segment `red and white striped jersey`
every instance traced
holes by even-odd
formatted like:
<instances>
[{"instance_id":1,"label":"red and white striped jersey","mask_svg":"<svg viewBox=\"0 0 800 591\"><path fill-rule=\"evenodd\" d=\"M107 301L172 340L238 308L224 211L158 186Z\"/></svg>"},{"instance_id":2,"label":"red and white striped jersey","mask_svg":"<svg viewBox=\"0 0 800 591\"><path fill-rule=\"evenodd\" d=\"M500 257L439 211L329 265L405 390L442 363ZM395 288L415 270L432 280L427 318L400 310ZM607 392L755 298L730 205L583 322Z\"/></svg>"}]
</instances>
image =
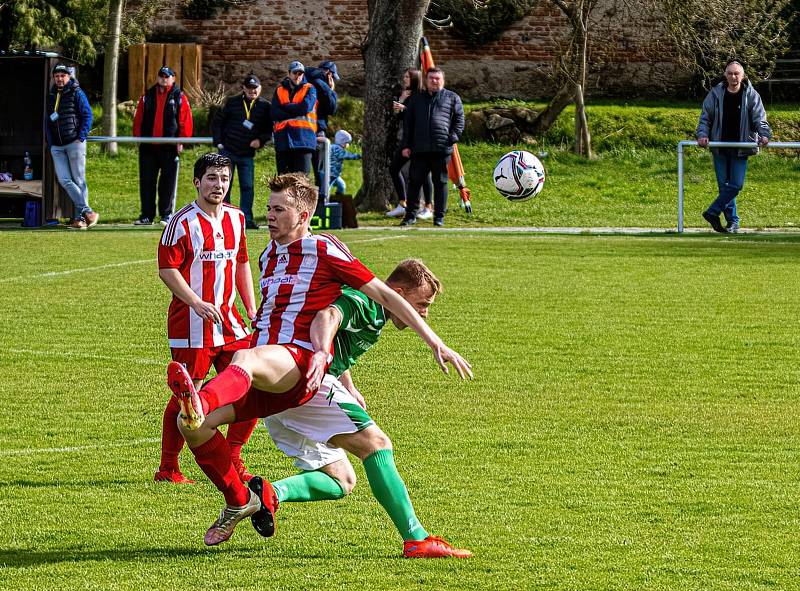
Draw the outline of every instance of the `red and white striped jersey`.
<instances>
[{"instance_id":1,"label":"red and white striped jersey","mask_svg":"<svg viewBox=\"0 0 800 591\"><path fill-rule=\"evenodd\" d=\"M255 324L259 336L255 345L292 343L309 350L313 350L310 340L310 327L316 313L333 303L341 294L341 285L345 284L357 289L373 279L375 275L352 255L346 246L333 236L310 234L287 245L280 245L271 240L259 259L259 267L261 272L260 287L262 299Z\"/></svg>"},{"instance_id":2,"label":"red and white striped jersey","mask_svg":"<svg viewBox=\"0 0 800 591\"><path fill-rule=\"evenodd\" d=\"M159 269L177 269L193 291L205 301L214 305L220 310L224 322L217 324L204 320L185 303L173 295L168 314L168 335L170 348L207 348L220 346L240 339L250 334L235 304L236 293L235 282L237 264L248 264L244 214L238 208L224 203L221 216L215 220L207 215L194 201L173 215L163 232L158 249Z\"/></svg>"}]
</instances>

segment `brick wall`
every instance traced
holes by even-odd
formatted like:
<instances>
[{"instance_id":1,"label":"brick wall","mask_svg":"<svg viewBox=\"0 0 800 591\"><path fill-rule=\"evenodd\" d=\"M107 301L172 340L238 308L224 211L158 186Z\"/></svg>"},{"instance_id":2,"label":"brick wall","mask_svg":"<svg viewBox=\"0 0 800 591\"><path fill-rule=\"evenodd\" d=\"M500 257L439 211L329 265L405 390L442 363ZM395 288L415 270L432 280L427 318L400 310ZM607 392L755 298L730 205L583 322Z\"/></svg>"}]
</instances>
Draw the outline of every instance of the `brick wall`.
<instances>
[{"instance_id":1,"label":"brick wall","mask_svg":"<svg viewBox=\"0 0 800 591\"><path fill-rule=\"evenodd\" d=\"M153 32L162 41L196 41L204 46L203 69L205 82L220 80L235 85L251 70L261 77L266 94L284 74L289 61L298 59L308 65L315 65L326 58L336 60L342 79L336 90L353 95L362 95L364 76L360 45L367 31L367 0L288 0L281 2L259 0L221 12L214 20L202 21L183 18L180 0L166 0L154 23ZM470 99L501 97L528 99L550 95L555 91L547 75L569 28L560 12L542 0L530 14L510 27L499 40L475 50L448 31L435 30L427 32L436 63L446 71L448 86ZM668 58L657 62L647 56L662 39L656 19L649 15L623 16L613 10L614 0L602 0L594 12L595 23L590 33L593 62L602 62L592 68L588 85L590 94L659 94L684 82L685 78Z\"/></svg>"}]
</instances>

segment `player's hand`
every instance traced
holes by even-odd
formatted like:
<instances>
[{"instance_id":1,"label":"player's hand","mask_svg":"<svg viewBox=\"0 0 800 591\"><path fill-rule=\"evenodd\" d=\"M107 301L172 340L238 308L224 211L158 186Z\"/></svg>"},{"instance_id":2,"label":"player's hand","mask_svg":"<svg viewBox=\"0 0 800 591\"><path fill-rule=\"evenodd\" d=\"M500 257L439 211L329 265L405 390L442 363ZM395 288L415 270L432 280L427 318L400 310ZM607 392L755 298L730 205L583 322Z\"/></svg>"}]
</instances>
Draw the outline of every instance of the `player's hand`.
<instances>
[{"instance_id":1,"label":"player's hand","mask_svg":"<svg viewBox=\"0 0 800 591\"><path fill-rule=\"evenodd\" d=\"M328 353L325 351L316 351L313 355L310 361L306 375L306 393L318 390L324 377L328 358Z\"/></svg>"},{"instance_id":2,"label":"player's hand","mask_svg":"<svg viewBox=\"0 0 800 591\"><path fill-rule=\"evenodd\" d=\"M473 378L473 374L471 364L458 353L443 344L433 349L434 356L439 366L445 374L450 373L446 363L450 363L455 369L461 379L465 379L466 377Z\"/></svg>"},{"instance_id":3,"label":"player's hand","mask_svg":"<svg viewBox=\"0 0 800 591\"><path fill-rule=\"evenodd\" d=\"M222 323L223 318L219 310L212 304L201 300L191 306L195 313L203 319L217 323Z\"/></svg>"},{"instance_id":4,"label":"player's hand","mask_svg":"<svg viewBox=\"0 0 800 591\"><path fill-rule=\"evenodd\" d=\"M361 407L366 410L367 406L365 400L363 396L358 389L354 386L347 388L349 393L353 396Z\"/></svg>"},{"instance_id":5,"label":"player's hand","mask_svg":"<svg viewBox=\"0 0 800 591\"><path fill-rule=\"evenodd\" d=\"M701 147L707 147L707 146L709 142L709 138L707 137L701 137L703 138L698 138L698 145Z\"/></svg>"}]
</instances>

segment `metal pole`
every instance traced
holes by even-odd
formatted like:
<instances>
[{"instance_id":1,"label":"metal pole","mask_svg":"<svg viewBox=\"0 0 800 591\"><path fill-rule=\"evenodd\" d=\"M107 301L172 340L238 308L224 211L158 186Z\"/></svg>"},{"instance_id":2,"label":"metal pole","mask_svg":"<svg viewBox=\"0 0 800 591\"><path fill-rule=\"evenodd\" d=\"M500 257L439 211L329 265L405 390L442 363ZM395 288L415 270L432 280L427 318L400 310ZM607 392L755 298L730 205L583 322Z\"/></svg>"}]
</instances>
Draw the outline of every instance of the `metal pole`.
<instances>
[{"instance_id":1,"label":"metal pole","mask_svg":"<svg viewBox=\"0 0 800 591\"><path fill-rule=\"evenodd\" d=\"M212 144L213 138L209 137L143 137L121 136L116 137L106 136L89 136L86 140L90 142L107 143L111 143L115 142L122 143L141 143L164 144Z\"/></svg>"},{"instance_id":2,"label":"metal pole","mask_svg":"<svg viewBox=\"0 0 800 591\"><path fill-rule=\"evenodd\" d=\"M329 139L326 136L323 140L323 181L325 201L326 204L330 202L330 198L329 193L331 180L330 175L330 150L331 144Z\"/></svg>"},{"instance_id":3,"label":"metal pole","mask_svg":"<svg viewBox=\"0 0 800 591\"><path fill-rule=\"evenodd\" d=\"M683 233L684 227L684 173L683 150L683 146L684 142L679 142L677 147L678 169L678 214L677 229L678 233Z\"/></svg>"}]
</instances>

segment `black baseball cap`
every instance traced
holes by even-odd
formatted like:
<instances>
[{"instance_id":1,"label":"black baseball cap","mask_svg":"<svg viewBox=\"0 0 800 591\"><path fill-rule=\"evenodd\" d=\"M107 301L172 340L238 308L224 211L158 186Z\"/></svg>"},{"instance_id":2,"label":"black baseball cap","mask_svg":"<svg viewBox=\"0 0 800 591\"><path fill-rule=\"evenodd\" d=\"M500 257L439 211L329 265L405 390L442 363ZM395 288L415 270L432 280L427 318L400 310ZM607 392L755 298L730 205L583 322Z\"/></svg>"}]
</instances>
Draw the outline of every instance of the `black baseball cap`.
<instances>
[{"instance_id":1,"label":"black baseball cap","mask_svg":"<svg viewBox=\"0 0 800 591\"><path fill-rule=\"evenodd\" d=\"M249 88L255 88L261 86L259 78L253 74L249 74L244 78L243 85Z\"/></svg>"},{"instance_id":2,"label":"black baseball cap","mask_svg":"<svg viewBox=\"0 0 800 591\"><path fill-rule=\"evenodd\" d=\"M169 67L168 66L165 66L161 67L158 73L159 76L169 77L170 76L175 76L175 72Z\"/></svg>"},{"instance_id":3,"label":"black baseball cap","mask_svg":"<svg viewBox=\"0 0 800 591\"><path fill-rule=\"evenodd\" d=\"M55 65L52 71L53 75L57 73L64 73L68 75L72 75L69 69L65 64L61 63Z\"/></svg>"}]
</instances>

